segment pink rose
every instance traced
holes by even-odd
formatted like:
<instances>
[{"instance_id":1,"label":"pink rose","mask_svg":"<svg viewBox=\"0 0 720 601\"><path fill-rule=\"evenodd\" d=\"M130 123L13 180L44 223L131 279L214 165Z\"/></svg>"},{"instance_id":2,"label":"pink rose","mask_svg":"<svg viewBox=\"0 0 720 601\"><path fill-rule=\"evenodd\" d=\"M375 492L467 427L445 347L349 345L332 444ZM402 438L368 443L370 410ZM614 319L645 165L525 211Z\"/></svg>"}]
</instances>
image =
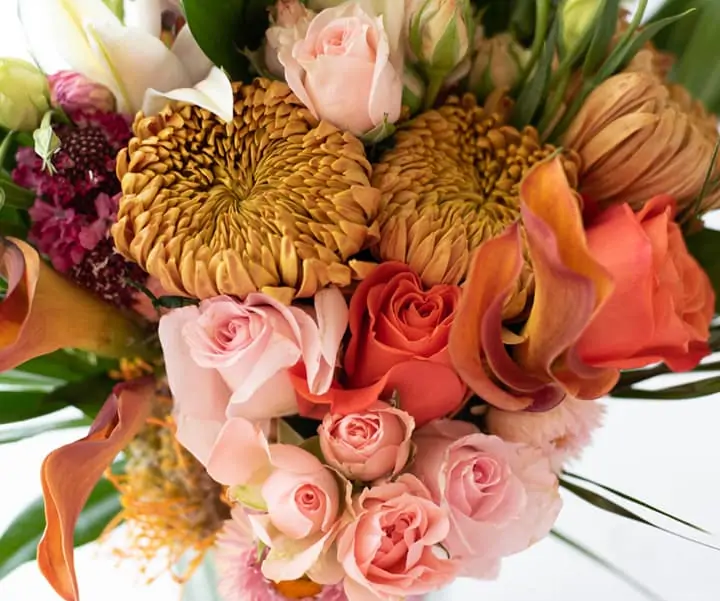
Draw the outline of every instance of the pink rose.
<instances>
[{"instance_id":1,"label":"pink rose","mask_svg":"<svg viewBox=\"0 0 720 601\"><path fill-rule=\"evenodd\" d=\"M217 438L207 463L208 474L218 482L227 486L230 498L253 510L248 516L256 537L271 549L263 562L263 574L272 581L294 580L301 577L320 563L338 527L341 490L334 474L313 455L300 447L282 444L269 444L260 427L242 418L231 418L224 425Z\"/></svg>"},{"instance_id":2,"label":"pink rose","mask_svg":"<svg viewBox=\"0 0 720 601\"><path fill-rule=\"evenodd\" d=\"M500 438L483 434L467 422L441 420L431 424L416 433L417 454L411 470L428 486L434 500L449 512L451 528L445 544L452 557L463 562L462 575L478 578L495 577L501 557L522 551L548 534L561 508L557 479L551 470L548 459L538 449L525 445L505 442Z\"/></svg>"},{"instance_id":3,"label":"pink rose","mask_svg":"<svg viewBox=\"0 0 720 601\"><path fill-rule=\"evenodd\" d=\"M327 414L318 430L320 445L326 462L337 469L352 480L372 481L382 477L395 475L403 469L409 458L411 449L411 435L414 428L414 420L408 413L384 403L378 405L363 412L346 415Z\"/></svg>"},{"instance_id":4,"label":"pink rose","mask_svg":"<svg viewBox=\"0 0 720 601\"><path fill-rule=\"evenodd\" d=\"M225 420L233 416L259 420L297 413L296 397L288 371L297 364L304 366L308 388L315 394L322 394L328 390L332 381L337 353L347 325L347 305L338 289L329 288L316 293L314 314L294 306L288 307L264 294L251 294L242 302L226 296L217 297L202 301L199 305L174 310L160 318L159 331L169 385L174 398L178 440L202 462L206 462Z\"/></svg>"},{"instance_id":5,"label":"pink rose","mask_svg":"<svg viewBox=\"0 0 720 601\"><path fill-rule=\"evenodd\" d=\"M429 491L418 479L409 474L403 474L395 482L387 482L365 490L353 502L354 518L339 535L337 546L338 557L345 572L345 591L350 601L398 601L410 595L423 595L448 585L456 576L458 567L455 561L445 558L439 545L446 539L450 526L447 510L440 507L431 500Z\"/></svg>"},{"instance_id":6,"label":"pink rose","mask_svg":"<svg viewBox=\"0 0 720 601\"><path fill-rule=\"evenodd\" d=\"M284 68L278 59L278 53L281 48L291 48L298 41L304 39L309 25L316 13L308 9L298 0L278 0L271 11L272 25L266 32L266 39L264 51L265 66L269 72L281 79L284 75Z\"/></svg>"},{"instance_id":7,"label":"pink rose","mask_svg":"<svg viewBox=\"0 0 720 601\"><path fill-rule=\"evenodd\" d=\"M391 61L391 45L396 46L396 40L389 40L382 18L369 14L356 2L348 2L322 11L312 20L304 37L290 45L281 45L278 49L278 59L284 67L286 80L291 89L316 117L330 122L339 128L360 135L387 121L393 123L400 117L403 84L401 77L403 71L401 55L393 51Z\"/></svg>"},{"instance_id":8,"label":"pink rose","mask_svg":"<svg viewBox=\"0 0 720 601\"><path fill-rule=\"evenodd\" d=\"M490 406L486 416L486 424L489 431L506 441L529 444L542 450L549 459L554 472L559 473L568 460L579 457L583 450L590 442L592 432L600 426L605 407L600 402L591 400L580 400L567 396L564 401L556 407L544 412L508 412Z\"/></svg>"}]
</instances>

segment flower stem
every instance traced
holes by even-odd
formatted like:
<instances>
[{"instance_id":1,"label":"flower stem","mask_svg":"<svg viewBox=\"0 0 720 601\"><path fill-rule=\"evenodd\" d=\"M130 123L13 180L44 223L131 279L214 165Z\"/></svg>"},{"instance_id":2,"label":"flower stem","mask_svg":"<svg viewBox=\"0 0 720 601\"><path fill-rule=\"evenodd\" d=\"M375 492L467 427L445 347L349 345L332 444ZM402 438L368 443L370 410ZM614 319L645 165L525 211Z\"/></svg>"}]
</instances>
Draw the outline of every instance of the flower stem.
<instances>
[{"instance_id":1,"label":"flower stem","mask_svg":"<svg viewBox=\"0 0 720 601\"><path fill-rule=\"evenodd\" d=\"M539 59L546 41L546 36L548 28L551 0L536 0L537 8L535 27L535 31L529 59L520 78L518 85L518 90L523 86Z\"/></svg>"},{"instance_id":2,"label":"flower stem","mask_svg":"<svg viewBox=\"0 0 720 601\"><path fill-rule=\"evenodd\" d=\"M429 73L429 82L426 91L424 102L424 110L431 110L434 106L445 79L445 73Z\"/></svg>"}]
</instances>

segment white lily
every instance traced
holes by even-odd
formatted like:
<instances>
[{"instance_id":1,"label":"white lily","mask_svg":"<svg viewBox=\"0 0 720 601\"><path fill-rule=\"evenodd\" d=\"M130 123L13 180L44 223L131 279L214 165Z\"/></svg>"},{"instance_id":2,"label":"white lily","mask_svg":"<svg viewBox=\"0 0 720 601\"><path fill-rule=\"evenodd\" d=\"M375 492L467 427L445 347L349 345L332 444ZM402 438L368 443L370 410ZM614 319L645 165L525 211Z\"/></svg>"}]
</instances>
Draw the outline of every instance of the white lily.
<instances>
[{"instance_id":1,"label":"white lily","mask_svg":"<svg viewBox=\"0 0 720 601\"><path fill-rule=\"evenodd\" d=\"M19 0L20 13L32 48L50 47L70 68L107 87L116 95L118 111L134 113L139 110L151 115L162 107L161 99L189 102L211 111L228 122L233 116L233 94L231 84L222 71L214 67L196 43L188 27L184 25L170 49L159 39L161 14L169 0L135 0L128 4L128 26L124 25L102 0Z\"/></svg>"}]
</instances>

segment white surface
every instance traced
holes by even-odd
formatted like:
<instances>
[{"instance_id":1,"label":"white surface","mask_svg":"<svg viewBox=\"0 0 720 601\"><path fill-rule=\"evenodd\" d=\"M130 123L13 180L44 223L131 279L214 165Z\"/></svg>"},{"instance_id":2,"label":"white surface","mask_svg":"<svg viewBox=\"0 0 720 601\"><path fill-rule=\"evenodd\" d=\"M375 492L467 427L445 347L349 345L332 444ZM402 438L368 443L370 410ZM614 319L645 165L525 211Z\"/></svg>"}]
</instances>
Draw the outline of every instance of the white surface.
<instances>
[{"instance_id":1,"label":"white surface","mask_svg":"<svg viewBox=\"0 0 720 601\"><path fill-rule=\"evenodd\" d=\"M597 434L595 443L574 471L617 488L720 534L720 397L678 402L608 401L609 409L605 427ZM720 597L720 554L674 538L654 530L603 513L575 499L568 498L557 527L621 566L667 601L717 601ZM527 552L506 561L499 581L488 583L461 581L440 597L444 599L477 599L494 601L640 601L644 598L615 578L552 539L546 540ZM177 601L180 590L167 578L147 588L132 564L119 567L109 552L90 545L77 553L77 570L84 601ZM40 494L39 469L43 457L54 448L82 434L69 431L40 437L15 444L0 446L0 532L29 501ZM58 601L33 564L28 564L0 582L0 601ZM0 0L0 56L23 56L23 36L14 18L13 0Z\"/></svg>"}]
</instances>

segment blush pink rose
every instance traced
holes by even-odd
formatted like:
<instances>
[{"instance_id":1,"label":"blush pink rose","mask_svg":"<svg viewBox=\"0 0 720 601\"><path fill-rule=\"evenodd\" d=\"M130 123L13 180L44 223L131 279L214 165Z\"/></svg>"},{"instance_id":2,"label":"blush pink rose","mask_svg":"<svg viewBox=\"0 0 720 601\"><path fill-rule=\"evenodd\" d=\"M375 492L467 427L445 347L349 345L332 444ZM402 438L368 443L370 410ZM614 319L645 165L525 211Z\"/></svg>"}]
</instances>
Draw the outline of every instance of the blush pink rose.
<instances>
[{"instance_id":1,"label":"blush pink rose","mask_svg":"<svg viewBox=\"0 0 720 601\"><path fill-rule=\"evenodd\" d=\"M400 116L403 89L402 78L403 66L400 60L391 61L391 45L381 17L370 14L357 2L348 2L321 11L312 20L303 39L296 41L291 45L283 45L283 39L278 40L278 60L284 66L285 78L291 89L316 117L328 121L337 127L358 135L366 133L384 122L394 123ZM393 53L393 57L400 57L400 53Z\"/></svg>"},{"instance_id":2,"label":"blush pink rose","mask_svg":"<svg viewBox=\"0 0 720 601\"><path fill-rule=\"evenodd\" d=\"M291 48L298 41L304 39L309 25L316 13L306 8L300 0L278 0L271 11L272 25L267 30L264 51L265 67L272 74L280 78L284 77L284 68L278 59L278 53L281 48Z\"/></svg>"},{"instance_id":3,"label":"blush pink rose","mask_svg":"<svg viewBox=\"0 0 720 601\"><path fill-rule=\"evenodd\" d=\"M347 305L338 289L328 288L316 293L314 311L309 312L295 306L286 306L264 294L250 294L243 302L224 296L204 300L199 305L173 310L160 319L159 330L168 381L173 396L178 440L205 465L226 418L241 417L253 420L264 420L297 412L296 395L288 371L296 365L303 366L308 388L315 394L322 394L328 390L332 382L336 358L347 324Z\"/></svg>"},{"instance_id":4,"label":"blush pink rose","mask_svg":"<svg viewBox=\"0 0 720 601\"><path fill-rule=\"evenodd\" d=\"M605 408L599 401L575 399L569 396L559 405L547 411L539 412L510 412L490 407L486 415L486 425L490 433L499 436L505 441L528 444L540 448L548 458L554 471L558 474L568 461L579 457L584 449L590 444L592 433L600 426Z\"/></svg>"},{"instance_id":5,"label":"blush pink rose","mask_svg":"<svg viewBox=\"0 0 720 601\"><path fill-rule=\"evenodd\" d=\"M580 338L576 349L582 361L593 366L632 369L663 361L675 372L693 369L710 351L708 344L710 323L714 315L715 295L709 278L687 249L681 229L675 220L675 202L667 195L650 199L637 214L627 205L616 205L605 210L591 222L587 230L588 247L594 258L612 275L615 287L608 299Z\"/></svg>"},{"instance_id":6,"label":"blush pink rose","mask_svg":"<svg viewBox=\"0 0 720 601\"><path fill-rule=\"evenodd\" d=\"M453 558L462 562L462 575L477 578L492 578L496 576L500 558L522 551L547 535L556 520L562 504L558 491L558 480L552 471L548 460L540 450L526 445L505 442L498 437L482 434L472 425L466 422L442 420L435 422L415 433L417 453L411 469L430 490L434 501L449 512L451 528L444 545Z\"/></svg>"},{"instance_id":7,"label":"blush pink rose","mask_svg":"<svg viewBox=\"0 0 720 601\"><path fill-rule=\"evenodd\" d=\"M382 477L396 475L404 468L410 456L411 448L411 435L414 429L414 420L409 414L386 403L380 403L366 411L345 415L327 414L318 430L319 440L325 461L350 479L370 482Z\"/></svg>"},{"instance_id":8,"label":"blush pink rose","mask_svg":"<svg viewBox=\"0 0 720 601\"><path fill-rule=\"evenodd\" d=\"M248 515L255 536L270 549L262 565L263 575L274 581L294 580L314 569L318 571L339 524L341 491L336 476L312 454L297 446L281 444L269 444L260 426L242 418L231 418L226 422L218 435L207 463L208 474L216 481L229 487L228 494L231 499L252 510Z\"/></svg>"},{"instance_id":9,"label":"blush pink rose","mask_svg":"<svg viewBox=\"0 0 720 601\"><path fill-rule=\"evenodd\" d=\"M450 526L447 510L434 503L427 488L416 477L405 473L394 480L364 490L353 502L354 519L340 532L337 544L338 557L345 572L345 590L349 601L399 601L411 595L423 595L448 585L457 576L458 566L456 562L445 557L440 546L446 539Z\"/></svg>"}]
</instances>

